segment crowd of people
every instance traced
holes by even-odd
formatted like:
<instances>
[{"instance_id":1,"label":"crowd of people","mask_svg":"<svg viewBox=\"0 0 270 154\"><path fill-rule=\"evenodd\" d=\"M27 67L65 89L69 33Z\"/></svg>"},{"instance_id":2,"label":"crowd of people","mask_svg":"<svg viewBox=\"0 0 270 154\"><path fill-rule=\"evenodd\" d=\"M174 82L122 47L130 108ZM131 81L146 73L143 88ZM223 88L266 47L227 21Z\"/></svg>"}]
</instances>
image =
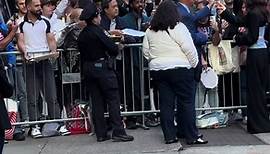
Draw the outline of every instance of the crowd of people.
<instances>
[{"instance_id":1,"label":"crowd of people","mask_svg":"<svg viewBox=\"0 0 270 154\"><path fill-rule=\"evenodd\" d=\"M263 133L270 132L269 110L267 108L266 92L269 91L269 42L270 4L269 0L226 0L222 1L206 0L166 0L162 1L126 0L106 0L95 2L88 0L16 0L17 13L12 16L8 22L0 21L0 50L6 52L20 50L21 56L10 53L5 58L1 58L0 91L0 117L0 153L4 144L4 130L10 128L10 125L3 99L12 96L11 84L15 87L13 97L17 97L19 112L18 122L38 121L42 118L42 104L40 98L46 102L48 107L48 119L61 119L62 106L68 108L70 104L60 104L66 97L59 94L59 79L55 77L59 70L52 60L30 61L36 57L51 54L50 59L57 59L59 55L57 48L67 49L72 48L78 49L75 54L62 53L68 58L64 60L65 64L74 66L71 70L81 72L82 81L90 95L92 105L93 119L97 141L101 142L111 139L115 141L133 141L134 137L126 133L120 112L120 106L123 102L123 91L121 83L125 80L126 84L127 111L140 110L144 107L140 106L141 97L139 79L139 47L133 47L134 83L129 82L130 67L122 69L120 50L126 50L122 44L135 43L142 43L142 51L146 60L143 60L148 66L158 92L160 105L160 122L166 145L178 142L180 138L185 138L187 144L208 144L196 126L195 96L197 87L200 81L202 70L210 67L208 53L208 44L219 46L223 40L232 40L232 47L239 46L237 52L246 54L241 64L241 89L236 90L247 105L247 111L243 110L243 116L247 116L247 129L249 133ZM143 119L135 116L126 117L127 128L136 129L138 124ZM34 138L43 137L39 124L30 125L30 135ZM122 30L126 28L145 32L145 37L138 37L124 34ZM13 139L20 140L25 140L23 127L16 126ZM69 135L70 131L66 127L66 123L59 122L57 130L60 135ZM227 64L226 59L221 54L219 65ZM109 122L106 122L104 115L108 104ZM224 77L225 83L231 82L225 73L219 76ZM227 97L219 91L220 102ZM108 125L112 126L112 135L108 134ZM127 79L121 78L123 72L127 72ZM131 66L131 61L124 61L124 65ZM5 67L8 67L8 81L6 77ZM231 101L239 102L236 97L231 97ZM217 87L223 89L220 82ZM68 71L62 66L63 72ZM130 86L134 84L134 91ZM116 62L116 66L112 63Z\"/></svg>"}]
</instances>

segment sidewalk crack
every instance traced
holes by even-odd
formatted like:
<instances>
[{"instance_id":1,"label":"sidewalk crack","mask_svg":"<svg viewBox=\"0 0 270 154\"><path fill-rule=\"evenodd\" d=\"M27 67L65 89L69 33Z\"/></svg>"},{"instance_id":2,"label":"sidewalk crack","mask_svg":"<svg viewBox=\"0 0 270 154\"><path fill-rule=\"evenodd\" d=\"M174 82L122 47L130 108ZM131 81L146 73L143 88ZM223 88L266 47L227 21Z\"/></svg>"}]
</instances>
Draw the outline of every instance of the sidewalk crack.
<instances>
[{"instance_id":1,"label":"sidewalk crack","mask_svg":"<svg viewBox=\"0 0 270 154\"><path fill-rule=\"evenodd\" d=\"M46 141L46 142L41 148L39 152L39 154L43 153L42 152L45 148L49 142L49 140Z\"/></svg>"}]
</instances>

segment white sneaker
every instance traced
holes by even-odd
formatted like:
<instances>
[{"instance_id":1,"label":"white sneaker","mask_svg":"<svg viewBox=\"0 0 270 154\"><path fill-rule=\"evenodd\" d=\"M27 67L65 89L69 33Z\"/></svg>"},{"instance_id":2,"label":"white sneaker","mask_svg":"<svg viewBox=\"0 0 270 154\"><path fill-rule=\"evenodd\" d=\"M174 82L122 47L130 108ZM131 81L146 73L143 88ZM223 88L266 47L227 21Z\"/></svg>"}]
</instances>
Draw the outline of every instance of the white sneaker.
<instances>
[{"instance_id":1,"label":"white sneaker","mask_svg":"<svg viewBox=\"0 0 270 154\"><path fill-rule=\"evenodd\" d=\"M67 129L65 125L64 125L60 127L59 132L61 136L66 136L71 134L71 132Z\"/></svg>"},{"instance_id":2,"label":"white sneaker","mask_svg":"<svg viewBox=\"0 0 270 154\"><path fill-rule=\"evenodd\" d=\"M33 127L31 131L31 136L36 139L37 138L42 138L43 136L40 131L40 128L36 126L37 127Z\"/></svg>"}]
</instances>

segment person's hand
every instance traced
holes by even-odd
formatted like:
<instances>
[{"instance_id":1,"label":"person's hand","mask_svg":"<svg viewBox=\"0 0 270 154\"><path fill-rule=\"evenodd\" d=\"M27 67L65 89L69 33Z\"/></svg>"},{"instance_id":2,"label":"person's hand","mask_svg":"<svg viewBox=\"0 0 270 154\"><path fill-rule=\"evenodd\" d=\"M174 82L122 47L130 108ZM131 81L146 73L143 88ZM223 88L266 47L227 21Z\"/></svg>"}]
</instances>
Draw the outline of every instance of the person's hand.
<instances>
[{"instance_id":1,"label":"person's hand","mask_svg":"<svg viewBox=\"0 0 270 154\"><path fill-rule=\"evenodd\" d=\"M29 61L31 57L29 56L27 52L24 52L23 57L26 62L28 62Z\"/></svg>"},{"instance_id":2,"label":"person's hand","mask_svg":"<svg viewBox=\"0 0 270 154\"><path fill-rule=\"evenodd\" d=\"M59 52L55 50L53 50L51 51L52 57L53 59L57 59L59 56Z\"/></svg>"},{"instance_id":3,"label":"person's hand","mask_svg":"<svg viewBox=\"0 0 270 154\"><path fill-rule=\"evenodd\" d=\"M222 19L221 27L222 29L226 29L229 25L230 24L226 21Z\"/></svg>"},{"instance_id":4,"label":"person's hand","mask_svg":"<svg viewBox=\"0 0 270 154\"><path fill-rule=\"evenodd\" d=\"M226 10L226 6L222 3L220 1L216 1L215 6L217 10L218 15L219 14L221 14Z\"/></svg>"},{"instance_id":5,"label":"person's hand","mask_svg":"<svg viewBox=\"0 0 270 154\"><path fill-rule=\"evenodd\" d=\"M112 30L108 32L112 35L118 36L122 36L123 34L124 33L120 30Z\"/></svg>"},{"instance_id":6,"label":"person's hand","mask_svg":"<svg viewBox=\"0 0 270 154\"><path fill-rule=\"evenodd\" d=\"M17 31L18 27L18 25L14 22L10 22L12 23L8 24L9 31L15 33Z\"/></svg>"}]
</instances>

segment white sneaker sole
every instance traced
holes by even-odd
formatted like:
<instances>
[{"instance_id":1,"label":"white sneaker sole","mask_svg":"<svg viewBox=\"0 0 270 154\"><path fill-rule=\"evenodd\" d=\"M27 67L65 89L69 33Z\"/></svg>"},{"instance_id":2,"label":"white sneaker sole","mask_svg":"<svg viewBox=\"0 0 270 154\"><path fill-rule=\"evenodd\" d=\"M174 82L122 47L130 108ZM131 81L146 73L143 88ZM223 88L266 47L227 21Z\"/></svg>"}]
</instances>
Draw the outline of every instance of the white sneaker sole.
<instances>
[{"instance_id":1,"label":"white sneaker sole","mask_svg":"<svg viewBox=\"0 0 270 154\"><path fill-rule=\"evenodd\" d=\"M62 136L66 136L71 134L71 132L60 132L61 137Z\"/></svg>"},{"instance_id":2,"label":"white sneaker sole","mask_svg":"<svg viewBox=\"0 0 270 154\"><path fill-rule=\"evenodd\" d=\"M32 138L37 139L38 138L42 138L44 136L41 134L37 134L39 135L32 135L31 134Z\"/></svg>"}]
</instances>

